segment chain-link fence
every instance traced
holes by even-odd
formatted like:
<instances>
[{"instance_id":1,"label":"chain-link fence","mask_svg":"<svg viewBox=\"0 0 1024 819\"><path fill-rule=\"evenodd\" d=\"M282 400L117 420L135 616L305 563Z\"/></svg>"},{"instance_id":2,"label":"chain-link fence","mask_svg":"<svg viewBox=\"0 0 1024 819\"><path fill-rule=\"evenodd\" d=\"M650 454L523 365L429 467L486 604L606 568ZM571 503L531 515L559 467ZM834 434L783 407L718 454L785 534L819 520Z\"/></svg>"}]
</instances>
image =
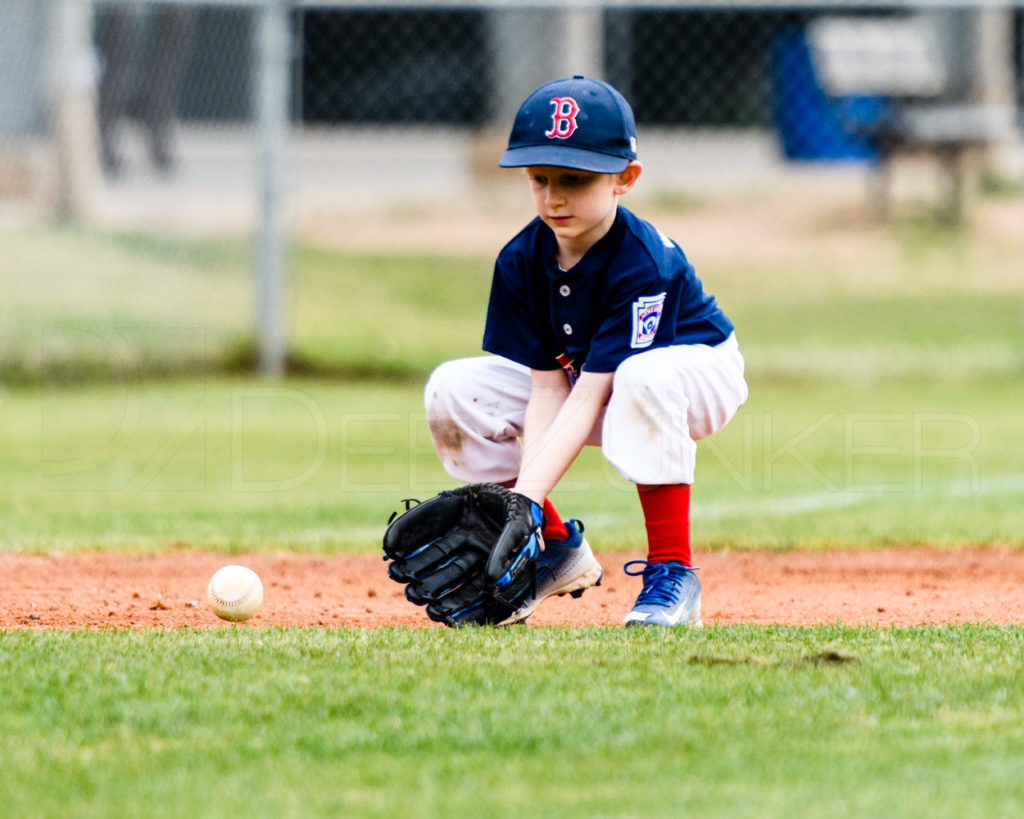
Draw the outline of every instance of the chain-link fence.
<instances>
[{"instance_id":1,"label":"chain-link fence","mask_svg":"<svg viewBox=\"0 0 1024 819\"><path fill-rule=\"evenodd\" d=\"M447 3L234 1L181 3L66 0L6 0L0 7L0 149L4 158L3 199L73 197L58 204L79 213L119 184L125 193L143 176L155 201L159 185L181 174L210 178L233 170L220 153L253 160L261 67L260 18L268 5L284 9L287 41L287 107L292 136L361 134L376 145L399 144L403 134L443 142L457 132L456 149L491 129L503 132L518 101L534 86L551 77L582 71L611 81L632 101L640 129L676 129L681 137L698 131L745 132L773 140L777 160L875 160L894 111L881 111L902 98L920 107L958 104L951 116L971 117L984 107L993 122L959 126L962 141L1013 143L1018 134L1024 87L1022 68L1024 13L1020 3L736 3ZM830 64L845 57L848 61L844 87L829 88ZM907 73L932 71L928 84L906 87ZM351 164L341 140L334 165ZM49 161L59 147L70 166ZM849 71L850 52L866 67ZM847 25L832 37L826 29L830 23ZM945 137L957 139L956 122ZM337 198L349 196L339 184Z\"/></svg>"},{"instance_id":2,"label":"chain-link fence","mask_svg":"<svg viewBox=\"0 0 1024 819\"><path fill-rule=\"evenodd\" d=\"M442 202L499 189L493 170L515 108L530 89L553 77L582 73L604 78L620 88L634 106L652 195L683 191L703 196L740 188L774 188L814 172L855 188L871 181L875 209L887 209L893 164L903 153L933 153L944 202L954 217L979 170L1021 182L1024 91L1024 3L768 2L376 2L245 0L170 3L69 0L4 0L0 5L0 200L5 212L57 215L114 227L260 234L258 262L268 282L268 316L279 309L273 283L284 235L332 233L344 239L353 214Z\"/></svg>"}]
</instances>

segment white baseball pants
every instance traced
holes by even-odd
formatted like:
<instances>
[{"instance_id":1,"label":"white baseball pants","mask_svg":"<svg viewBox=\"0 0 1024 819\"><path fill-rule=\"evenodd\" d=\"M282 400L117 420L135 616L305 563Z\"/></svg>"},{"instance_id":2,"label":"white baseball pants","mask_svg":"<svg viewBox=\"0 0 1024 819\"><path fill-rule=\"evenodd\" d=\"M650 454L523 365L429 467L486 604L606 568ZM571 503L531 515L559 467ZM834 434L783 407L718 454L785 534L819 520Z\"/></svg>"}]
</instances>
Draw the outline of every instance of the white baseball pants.
<instances>
[{"instance_id":1,"label":"white baseball pants","mask_svg":"<svg viewBox=\"0 0 1024 819\"><path fill-rule=\"evenodd\" d=\"M587 443L602 446L604 457L630 482L655 485L693 483L697 441L721 429L748 397L743 360L734 335L717 346L685 345L657 348L627 358L614 373L611 396ZM425 401L431 437L442 464L453 477L465 482L502 482L514 480L519 474L524 416L531 389L530 369L499 356L483 356L446 361L434 370L425 387Z\"/></svg>"}]
</instances>

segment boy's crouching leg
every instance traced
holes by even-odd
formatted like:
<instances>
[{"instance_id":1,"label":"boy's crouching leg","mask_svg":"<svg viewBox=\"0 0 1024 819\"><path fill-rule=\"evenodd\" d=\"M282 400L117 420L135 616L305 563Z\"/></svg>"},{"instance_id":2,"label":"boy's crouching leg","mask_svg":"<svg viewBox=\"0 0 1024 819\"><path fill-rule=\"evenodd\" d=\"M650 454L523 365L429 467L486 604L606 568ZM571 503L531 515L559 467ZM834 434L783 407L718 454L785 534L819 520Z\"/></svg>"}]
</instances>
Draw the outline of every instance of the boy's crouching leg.
<instances>
[{"instance_id":1,"label":"boy's crouching leg","mask_svg":"<svg viewBox=\"0 0 1024 819\"><path fill-rule=\"evenodd\" d=\"M602 431L602 448L605 456L627 480L637 483L654 485L692 483L695 463L696 445L690 433L688 415L690 399L677 378L665 378L665 373L653 368L650 353L627 358L615 372L611 399L606 410Z\"/></svg>"},{"instance_id":2,"label":"boy's crouching leg","mask_svg":"<svg viewBox=\"0 0 1024 819\"><path fill-rule=\"evenodd\" d=\"M523 420L530 389L529 369L494 355L452 360L438 366L427 381L424 395L428 426L434 447L443 466L456 479L467 482L506 482L518 476L521 454L518 439L522 432Z\"/></svg>"},{"instance_id":3,"label":"boy's crouching leg","mask_svg":"<svg viewBox=\"0 0 1024 819\"><path fill-rule=\"evenodd\" d=\"M605 456L629 481L651 485L693 483L697 441L714 433L726 424L746 398L747 390L743 375L743 364L734 339L717 346L687 345L659 348L632 356L621 363L615 373L612 392L602 428L602 444Z\"/></svg>"}]
</instances>

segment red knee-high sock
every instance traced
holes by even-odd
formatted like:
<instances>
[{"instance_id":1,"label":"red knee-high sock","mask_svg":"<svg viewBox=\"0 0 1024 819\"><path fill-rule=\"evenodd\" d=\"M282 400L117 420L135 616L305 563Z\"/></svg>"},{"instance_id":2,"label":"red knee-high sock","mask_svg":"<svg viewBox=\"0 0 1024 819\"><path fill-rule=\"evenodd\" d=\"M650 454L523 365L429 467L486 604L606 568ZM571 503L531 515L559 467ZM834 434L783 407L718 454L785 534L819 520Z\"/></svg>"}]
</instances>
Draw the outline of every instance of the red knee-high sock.
<instances>
[{"instance_id":1,"label":"red knee-high sock","mask_svg":"<svg viewBox=\"0 0 1024 819\"><path fill-rule=\"evenodd\" d=\"M564 523L559 514L549 499L546 498L543 505L544 525L542 531L542 537L546 540L565 540L567 536L567 531Z\"/></svg>"},{"instance_id":2,"label":"red knee-high sock","mask_svg":"<svg viewBox=\"0 0 1024 819\"><path fill-rule=\"evenodd\" d=\"M648 560L657 563L676 561L686 566L691 566L690 527L689 520L690 484L654 485L637 484L637 489L643 511L648 539Z\"/></svg>"}]
</instances>

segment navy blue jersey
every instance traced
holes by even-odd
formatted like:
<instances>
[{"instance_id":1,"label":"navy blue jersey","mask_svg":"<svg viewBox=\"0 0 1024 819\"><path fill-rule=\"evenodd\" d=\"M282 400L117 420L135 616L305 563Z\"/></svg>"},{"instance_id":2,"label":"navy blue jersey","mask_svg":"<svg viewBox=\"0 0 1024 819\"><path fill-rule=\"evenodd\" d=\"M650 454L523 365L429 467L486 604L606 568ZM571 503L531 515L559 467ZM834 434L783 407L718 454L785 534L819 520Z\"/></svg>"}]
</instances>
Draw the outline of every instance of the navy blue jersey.
<instances>
[{"instance_id":1,"label":"navy blue jersey","mask_svg":"<svg viewBox=\"0 0 1024 819\"><path fill-rule=\"evenodd\" d=\"M733 332L733 325L704 289L680 247L651 225L620 206L613 226L570 271L561 270L556 261L556 237L538 216L504 247L496 260L482 348L537 370L551 370L563 367L574 376L583 368L592 372L613 372L625 358L647 349L680 344L718 344Z\"/></svg>"}]
</instances>

